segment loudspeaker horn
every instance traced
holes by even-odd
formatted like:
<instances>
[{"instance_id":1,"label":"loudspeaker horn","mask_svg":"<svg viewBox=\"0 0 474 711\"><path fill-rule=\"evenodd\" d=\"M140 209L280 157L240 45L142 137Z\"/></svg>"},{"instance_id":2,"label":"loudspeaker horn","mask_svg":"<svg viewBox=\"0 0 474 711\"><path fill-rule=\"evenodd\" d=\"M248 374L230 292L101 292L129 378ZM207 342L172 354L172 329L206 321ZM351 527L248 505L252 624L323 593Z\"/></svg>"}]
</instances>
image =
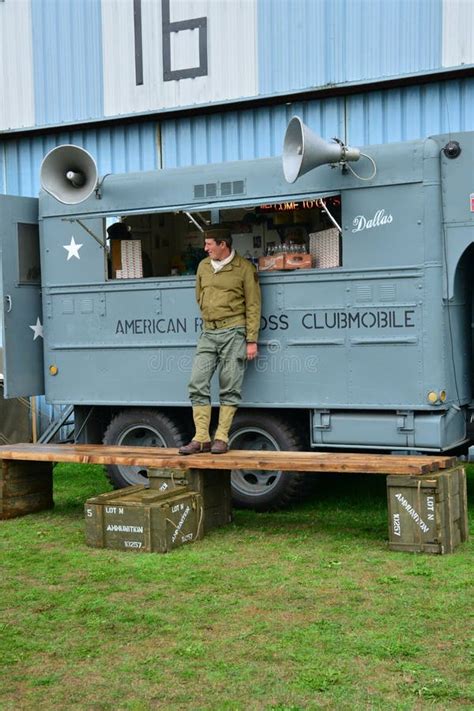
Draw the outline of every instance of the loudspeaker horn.
<instances>
[{"instance_id":1,"label":"loudspeaker horn","mask_svg":"<svg viewBox=\"0 0 474 711\"><path fill-rule=\"evenodd\" d=\"M98 172L94 158L84 149L74 145L65 144L52 149L43 159L40 171L40 179L42 188L63 204L76 204L84 201L93 193L97 186L98 180Z\"/></svg>"},{"instance_id":2,"label":"loudspeaker horn","mask_svg":"<svg viewBox=\"0 0 474 711\"><path fill-rule=\"evenodd\" d=\"M332 143L324 140L308 128L297 115L290 120L285 134L282 159L285 178L289 183L293 183L298 178L314 168L324 164L331 164L349 161L357 161L361 155L359 149L346 146L341 142L336 141Z\"/></svg>"}]
</instances>

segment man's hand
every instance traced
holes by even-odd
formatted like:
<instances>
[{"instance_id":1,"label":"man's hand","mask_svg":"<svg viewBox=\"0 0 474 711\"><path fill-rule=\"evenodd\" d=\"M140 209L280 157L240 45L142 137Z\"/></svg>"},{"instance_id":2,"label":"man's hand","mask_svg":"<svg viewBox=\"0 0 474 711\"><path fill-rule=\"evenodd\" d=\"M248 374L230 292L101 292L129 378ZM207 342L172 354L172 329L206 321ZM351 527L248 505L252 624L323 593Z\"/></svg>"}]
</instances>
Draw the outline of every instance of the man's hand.
<instances>
[{"instance_id":1,"label":"man's hand","mask_svg":"<svg viewBox=\"0 0 474 711\"><path fill-rule=\"evenodd\" d=\"M258 353L258 349L257 344L256 342L248 342L247 345L247 358L248 360L252 360L256 357Z\"/></svg>"}]
</instances>

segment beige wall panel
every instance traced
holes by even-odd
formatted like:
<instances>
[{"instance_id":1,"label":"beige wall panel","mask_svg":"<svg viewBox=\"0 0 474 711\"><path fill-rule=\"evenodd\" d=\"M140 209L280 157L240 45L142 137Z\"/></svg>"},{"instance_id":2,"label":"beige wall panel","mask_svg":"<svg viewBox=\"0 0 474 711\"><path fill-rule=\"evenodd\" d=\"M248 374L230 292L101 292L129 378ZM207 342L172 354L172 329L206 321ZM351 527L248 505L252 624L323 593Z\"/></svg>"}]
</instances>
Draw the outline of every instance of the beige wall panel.
<instances>
[{"instance_id":1,"label":"beige wall panel","mask_svg":"<svg viewBox=\"0 0 474 711\"><path fill-rule=\"evenodd\" d=\"M7 130L13 128L32 126L35 122L33 76L33 63L31 17L31 8L29 0L17 0L13 2L0 2L0 130Z\"/></svg>"},{"instance_id":2,"label":"beige wall panel","mask_svg":"<svg viewBox=\"0 0 474 711\"><path fill-rule=\"evenodd\" d=\"M444 67L474 63L474 0L443 0L443 55L442 62Z\"/></svg>"},{"instance_id":3,"label":"beige wall panel","mask_svg":"<svg viewBox=\"0 0 474 711\"><path fill-rule=\"evenodd\" d=\"M161 0L142 0L143 85L137 87L135 73L135 45L133 0L102 0L104 87L104 115L116 115L156 110L170 107L203 104L257 95L258 75L256 37L256 0L170 0L170 22L206 17L207 21L207 42L208 72L206 76L164 81L163 74ZM171 71L182 70L199 65L199 29L171 32Z\"/></svg>"}]
</instances>

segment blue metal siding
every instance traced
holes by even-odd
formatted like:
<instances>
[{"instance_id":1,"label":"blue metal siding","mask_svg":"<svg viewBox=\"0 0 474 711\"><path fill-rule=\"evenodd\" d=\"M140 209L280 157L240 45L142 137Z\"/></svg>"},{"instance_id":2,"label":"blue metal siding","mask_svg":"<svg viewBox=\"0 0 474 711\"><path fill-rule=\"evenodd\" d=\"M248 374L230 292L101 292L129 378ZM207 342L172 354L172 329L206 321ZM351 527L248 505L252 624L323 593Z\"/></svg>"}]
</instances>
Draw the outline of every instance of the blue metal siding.
<instances>
[{"instance_id":1,"label":"blue metal siding","mask_svg":"<svg viewBox=\"0 0 474 711\"><path fill-rule=\"evenodd\" d=\"M443 5L442 0L385 0L381 3L370 0L327 0L334 8L335 64L334 82L339 83L359 81L363 78L367 79L391 77L436 69L442 67L442 39Z\"/></svg>"},{"instance_id":2,"label":"blue metal siding","mask_svg":"<svg viewBox=\"0 0 474 711\"><path fill-rule=\"evenodd\" d=\"M35 125L54 124L91 119L103 116L103 91L101 5L96 0L32 0L32 21L35 100Z\"/></svg>"},{"instance_id":3,"label":"blue metal siding","mask_svg":"<svg viewBox=\"0 0 474 711\"><path fill-rule=\"evenodd\" d=\"M264 107L237 112L232 112L174 120L164 121L161 128L163 164L166 168L226 161L251 159L279 155L281 151L282 142L288 121L292 115L299 114L313 130L328 138L336 134L344 135L344 98L336 98L324 101L298 102L272 107Z\"/></svg>"},{"instance_id":4,"label":"blue metal siding","mask_svg":"<svg viewBox=\"0 0 474 711\"><path fill-rule=\"evenodd\" d=\"M161 127L163 167L177 167L224 161L276 156L281 154L284 133L290 117L296 114L314 131L326 139L338 136L355 146L409 140L443 132L474 130L474 78L367 93L322 101L295 102L273 107L264 107L243 111L164 121Z\"/></svg>"},{"instance_id":5,"label":"blue metal siding","mask_svg":"<svg viewBox=\"0 0 474 711\"><path fill-rule=\"evenodd\" d=\"M353 145L363 145L402 141L420 138L437 133L474 130L474 79L467 79L368 93L347 97L347 142Z\"/></svg>"},{"instance_id":6,"label":"blue metal siding","mask_svg":"<svg viewBox=\"0 0 474 711\"><path fill-rule=\"evenodd\" d=\"M39 188L39 168L45 153L59 143L73 143L85 147L96 158L100 174L151 170L161 167L176 167L280 155L284 133L290 116L298 114L311 129L327 139L337 135L355 146L415 139L442 132L474 130L474 78L367 93L318 101L297 102L236 112L227 112L164 121L160 126L162 159L159 152L158 124L153 122L139 123L66 132L45 136L0 139L0 189L2 193L30 196L37 196Z\"/></svg>"},{"instance_id":7,"label":"blue metal siding","mask_svg":"<svg viewBox=\"0 0 474 711\"><path fill-rule=\"evenodd\" d=\"M66 143L72 143L86 148L95 158L98 166L99 174L146 171L156 169L159 165L157 135L157 125L153 122L141 123L57 133L49 136L28 136L20 138L0 140L0 156L5 154L6 169L1 174L6 176L0 183L3 193L24 196L37 196L40 188L39 179L40 165L45 154L55 146ZM3 162L0 157L0 169Z\"/></svg>"},{"instance_id":8,"label":"blue metal siding","mask_svg":"<svg viewBox=\"0 0 474 711\"><path fill-rule=\"evenodd\" d=\"M143 53L145 72L145 84L137 86L134 73L135 57L132 0L23 0L4 4L8 12L0 16L0 29L8 71L0 82L0 93L7 97L4 112L0 111L0 131L37 126L58 126L90 120L160 111L210 105L248 98L258 107L258 98L349 84L358 84L439 71L447 67L465 68L474 64L474 45L472 39L473 3L448 0L218 0L205 0L197 11L192 0L171 0L171 15L186 17L202 12L212 30L207 35L208 75L191 79L164 81L160 49L163 31L160 0L144 1ZM5 39L18 35L11 28L22 30L22 52L19 60ZM191 61L190 57L180 56L179 61Z\"/></svg>"},{"instance_id":9,"label":"blue metal siding","mask_svg":"<svg viewBox=\"0 0 474 711\"><path fill-rule=\"evenodd\" d=\"M372 0L301 0L290 2L283 0L258 0L258 15L259 95L267 95L306 88L396 76L435 69L442 67L442 0L386 0L379 2Z\"/></svg>"}]
</instances>

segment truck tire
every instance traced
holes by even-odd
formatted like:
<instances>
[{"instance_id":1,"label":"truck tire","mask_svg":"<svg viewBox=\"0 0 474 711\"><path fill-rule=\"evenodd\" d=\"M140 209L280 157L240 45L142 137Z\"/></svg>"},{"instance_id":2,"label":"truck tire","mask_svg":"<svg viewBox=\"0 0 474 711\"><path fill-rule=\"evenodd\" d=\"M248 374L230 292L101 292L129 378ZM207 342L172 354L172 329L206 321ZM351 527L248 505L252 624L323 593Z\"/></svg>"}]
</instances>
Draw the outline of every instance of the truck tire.
<instances>
[{"instance_id":1,"label":"truck tire","mask_svg":"<svg viewBox=\"0 0 474 711\"><path fill-rule=\"evenodd\" d=\"M248 508L258 511L266 511L284 508L302 498L307 490L307 478L304 474L295 472L245 470L233 470L231 476L233 505L237 508ZM229 448L234 449L275 450L298 451L304 450L303 442L296 430L284 419L275 415L266 415L243 411L236 414L229 436Z\"/></svg>"},{"instance_id":2,"label":"truck tire","mask_svg":"<svg viewBox=\"0 0 474 711\"><path fill-rule=\"evenodd\" d=\"M158 447L178 447L184 444L185 438L184 430L173 420L163 413L153 409L131 409L121 412L112 419L104 435L103 443L107 445L120 445ZM109 465L106 468L108 478L114 488L118 489L133 485L142 484L148 485L147 469L139 466Z\"/></svg>"}]
</instances>

